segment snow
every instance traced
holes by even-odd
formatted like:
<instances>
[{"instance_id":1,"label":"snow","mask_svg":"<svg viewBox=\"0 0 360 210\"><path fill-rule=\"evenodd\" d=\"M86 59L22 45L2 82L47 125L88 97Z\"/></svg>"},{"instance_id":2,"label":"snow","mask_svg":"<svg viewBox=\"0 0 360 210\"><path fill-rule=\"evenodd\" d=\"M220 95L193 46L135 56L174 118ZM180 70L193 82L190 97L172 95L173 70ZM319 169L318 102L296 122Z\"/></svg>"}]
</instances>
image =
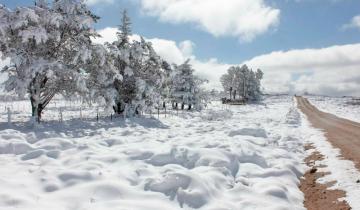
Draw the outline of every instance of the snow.
<instances>
[{"instance_id":1,"label":"snow","mask_svg":"<svg viewBox=\"0 0 360 210\"><path fill-rule=\"evenodd\" d=\"M307 97L312 104L322 111L330 113L338 116L339 117L351 120L356 122L360 122L360 105L352 105L348 103L353 101L351 97L337 97L315 96L307 96Z\"/></svg>"},{"instance_id":2,"label":"snow","mask_svg":"<svg viewBox=\"0 0 360 210\"><path fill-rule=\"evenodd\" d=\"M335 148L329 143L321 130L314 129L310 124L307 119L305 115L301 114L302 121L304 122L304 128L308 132L303 132L308 143L312 143L316 148L317 152L318 151L326 157L324 160L317 161L316 164L318 166L327 166L325 167L318 167L319 172L331 172L324 177L318 180L321 183L327 183L336 181L335 185L329 189L337 189L342 190L346 192L346 197L345 199L353 209L360 209L360 186L356 183L360 176L360 172L356 169L354 164L352 161L341 159L341 154L339 149ZM333 102L334 101L339 101L339 99L327 99ZM309 150L308 155L315 151ZM332 105L332 103L328 103Z\"/></svg>"},{"instance_id":3,"label":"snow","mask_svg":"<svg viewBox=\"0 0 360 210\"><path fill-rule=\"evenodd\" d=\"M305 168L302 163L304 156L303 146L305 129L297 111L294 107L291 97L268 97L263 104L240 106L225 106L215 102L202 112L183 112L161 115L159 120L148 116L141 118L124 119L118 118L112 121L108 118L101 118L99 122L94 119L67 119L62 123L56 121L57 117L52 121L48 121L37 128L29 127L26 123L18 122L9 127L4 119L0 125L0 186L0 208L11 209L15 208L31 210L54 209L58 210L113 209L151 210L166 209L205 209L209 210L234 209L299 209L303 209L303 195L297 186ZM50 109L47 116L57 116L57 109Z\"/></svg>"}]
</instances>

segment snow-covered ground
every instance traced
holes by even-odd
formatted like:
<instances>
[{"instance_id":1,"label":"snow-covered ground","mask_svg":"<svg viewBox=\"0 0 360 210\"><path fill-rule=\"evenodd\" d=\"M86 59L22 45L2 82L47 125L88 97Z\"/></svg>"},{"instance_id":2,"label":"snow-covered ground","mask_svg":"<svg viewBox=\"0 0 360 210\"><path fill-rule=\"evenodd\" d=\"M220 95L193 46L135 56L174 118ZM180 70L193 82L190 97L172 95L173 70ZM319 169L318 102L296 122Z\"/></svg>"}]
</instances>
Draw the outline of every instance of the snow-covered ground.
<instances>
[{"instance_id":1,"label":"snow-covered ground","mask_svg":"<svg viewBox=\"0 0 360 210\"><path fill-rule=\"evenodd\" d=\"M117 119L111 122L107 117L99 121L74 119L60 123L54 120L34 129L23 123L15 123L10 129L5 122L0 123L0 209L12 209L43 210L47 209L68 210L145 209L149 210L168 209L271 209L303 209L303 195L297 186L305 168L302 164L304 154L302 145L304 132L299 113L293 106L293 99L289 97L270 97L261 105L254 105L225 107L217 103L202 112L179 112L179 115L161 116L159 120L152 118Z\"/></svg>"},{"instance_id":2,"label":"snow-covered ground","mask_svg":"<svg viewBox=\"0 0 360 210\"><path fill-rule=\"evenodd\" d=\"M352 105L348 102L352 102L352 98L348 97L338 97L316 96L306 96L312 104L322 111L326 112L331 113L338 116L339 117L347 119L358 122L360 122L360 105Z\"/></svg>"}]
</instances>

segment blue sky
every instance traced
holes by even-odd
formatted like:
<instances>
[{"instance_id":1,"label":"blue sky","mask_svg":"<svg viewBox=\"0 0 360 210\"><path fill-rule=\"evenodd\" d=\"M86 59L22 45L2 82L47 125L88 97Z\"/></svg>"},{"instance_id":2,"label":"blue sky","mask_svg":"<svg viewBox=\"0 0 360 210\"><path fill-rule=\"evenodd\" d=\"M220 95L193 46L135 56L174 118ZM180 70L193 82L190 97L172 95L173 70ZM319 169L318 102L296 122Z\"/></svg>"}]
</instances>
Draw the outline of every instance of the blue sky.
<instances>
[{"instance_id":1,"label":"blue sky","mask_svg":"<svg viewBox=\"0 0 360 210\"><path fill-rule=\"evenodd\" d=\"M191 40L196 44L195 53L198 58L205 59L215 57L224 62L234 63L238 63L258 55L280 50L286 50L304 48L320 48L329 46L355 43L360 42L360 31L355 29L351 30L341 30L342 26L351 20L352 17L360 14L360 0L345 0L341 1L323 0L305 0L301 1L289 0L276 0L270 1L269 5L281 9L280 18L280 22L276 29L272 29L268 32L259 36L254 40L250 42L241 42L235 37L215 37L191 24L175 24L159 22L156 17L150 17L142 13L138 2L129 0L119 0L112 4L108 3L101 3L91 6L94 13L100 16L101 20L96 26L97 30L107 27L116 27L119 23L120 11L125 8L129 10L133 23L133 29L135 33L151 38L155 37L160 38L178 41ZM9 7L13 7L32 4L33 1L27 0L1 0L2 3Z\"/></svg>"},{"instance_id":2,"label":"blue sky","mask_svg":"<svg viewBox=\"0 0 360 210\"><path fill-rule=\"evenodd\" d=\"M214 75L210 79L214 80L225 71L218 70L232 64L250 63L255 68L261 67L269 75L265 79L266 88L272 92L293 92L306 91L324 94L333 91L335 95L350 94L355 95L359 94L360 81L351 79L360 76L360 59L346 58L348 54L357 53L360 41L360 20L358 25L353 19L360 14L360 0L237 0L208 0L219 3L219 9L213 9L206 5L205 1L193 0L195 8L182 8L180 2L192 2L187 0L90 0L89 5L93 12L102 18L95 27L99 30L109 27L116 27L120 20L120 11L124 8L128 9L133 23L133 32L149 39L154 38L173 41L178 45L185 40L190 41L193 45L190 50L194 65L199 67L202 75ZM325 88L324 86L334 82L333 78L326 81L318 81L312 77L323 78L341 71L332 67L343 63L346 65L346 70L351 77L340 80L342 87ZM245 5L254 8L248 19L250 23L247 29L232 33L242 26L233 28L229 27L222 31L216 30L227 23L234 25L242 16L241 6ZM34 1L24 0L0 0L1 3L11 8L18 6L31 5ZM239 7L239 13L235 12L227 15L218 11L226 8L225 4L235 7ZM328 68L326 62L327 58L332 58L337 62ZM286 83L279 85L275 78L278 74ZM294 62L291 56L296 56L301 58L302 63ZM313 57L306 58L307 50L313 50ZM273 15L265 16L257 15L263 12L269 12ZM274 63L274 58L283 62L281 66ZM319 84L315 87L306 87L314 82ZM319 54L322 63L320 65L316 58ZM219 15L218 19L211 19L211 16ZM260 27L251 27L252 22ZM324 68L333 69L330 73ZM209 18L217 24L209 22ZM213 86L220 86L214 82ZM267 25L262 23L269 21ZM247 35L251 36L248 40ZM340 54L341 56L333 57Z\"/></svg>"}]
</instances>

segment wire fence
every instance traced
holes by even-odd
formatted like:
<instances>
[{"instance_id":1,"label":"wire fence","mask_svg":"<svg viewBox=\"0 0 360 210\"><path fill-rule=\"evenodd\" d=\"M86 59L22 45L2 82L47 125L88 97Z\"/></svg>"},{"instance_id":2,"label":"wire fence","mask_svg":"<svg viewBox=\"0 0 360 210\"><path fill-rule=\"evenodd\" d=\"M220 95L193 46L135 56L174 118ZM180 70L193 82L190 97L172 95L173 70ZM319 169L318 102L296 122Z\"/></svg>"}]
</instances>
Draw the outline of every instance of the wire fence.
<instances>
[{"instance_id":1,"label":"wire fence","mask_svg":"<svg viewBox=\"0 0 360 210\"><path fill-rule=\"evenodd\" d=\"M62 122L75 119L79 120L113 120L116 118L125 118L121 115L114 115L112 111L108 111L104 109L104 107L99 105L95 103L90 104L85 102L81 99L53 99L47 106L43 111L41 121L44 122L55 121ZM11 99L9 100L4 100L0 101L0 123L9 122L16 123L29 121L31 118L31 105L29 100L21 100ZM186 110L181 110L181 108L175 109L172 108L171 104L166 104L166 107L161 106L157 109L150 110L150 111L141 113L141 116L146 117L162 118L166 118L176 116L181 116ZM226 105L224 105L223 109L226 109Z\"/></svg>"}]
</instances>

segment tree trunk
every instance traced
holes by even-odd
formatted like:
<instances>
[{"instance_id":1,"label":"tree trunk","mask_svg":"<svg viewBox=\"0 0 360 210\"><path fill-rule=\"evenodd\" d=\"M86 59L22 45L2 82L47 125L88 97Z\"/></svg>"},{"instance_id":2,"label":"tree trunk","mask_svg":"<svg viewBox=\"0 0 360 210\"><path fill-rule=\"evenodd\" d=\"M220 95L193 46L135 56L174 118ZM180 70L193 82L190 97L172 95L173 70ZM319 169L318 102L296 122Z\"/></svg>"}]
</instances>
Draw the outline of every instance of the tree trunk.
<instances>
[{"instance_id":1,"label":"tree trunk","mask_svg":"<svg viewBox=\"0 0 360 210\"><path fill-rule=\"evenodd\" d=\"M243 86L243 98L245 101L246 95L246 81L244 77Z\"/></svg>"},{"instance_id":2,"label":"tree trunk","mask_svg":"<svg viewBox=\"0 0 360 210\"><path fill-rule=\"evenodd\" d=\"M183 102L181 105L181 109L184 110L185 104Z\"/></svg>"},{"instance_id":3,"label":"tree trunk","mask_svg":"<svg viewBox=\"0 0 360 210\"><path fill-rule=\"evenodd\" d=\"M192 105L190 103L188 106L188 110L191 110L192 109Z\"/></svg>"},{"instance_id":4,"label":"tree trunk","mask_svg":"<svg viewBox=\"0 0 360 210\"><path fill-rule=\"evenodd\" d=\"M37 101L34 96L31 96L30 98L32 109L32 117L34 117L36 122L40 123L42 113L43 109L44 108L42 104Z\"/></svg>"},{"instance_id":5,"label":"tree trunk","mask_svg":"<svg viewBox=\"0 0 360 210\"><path fill-rule=\"evenodd\" d=\"M34 118L38 117L36 116L37 114L35 113L38 113L38 105L34 99L33 97L30 97L31 104L32 110L32 117L36 117Z\"/></svg>"},{"instance_id":6,"label":"tree trunk","mask_svg":"<svg viewBox=\"0 0 360 210\"><path fill-rule=\"evenodd\" d=\"M135 115L139 116L140 115L139 106L137 106L135 110Z\"/></svg>"},{"instance_id":7,"label":"tree trunk","mask_svg":"<svg viewBox=\"0 0 360 210\"><path fill-rule=\"evenodd\" d=\"M47 77L38 73L37 73L35 77L32 80L29 88L30 98L32 109L32 117L34 117L37 122L40 123L42 113L45 108L50 102L55 95L56 94L56 90L48 89L46 86L48 79Z\"/></svg>"},{"instance_id":8,"label":"tree trunk","mask_svg":"<svg viewBox=\"0 0 360 210\"><path fill-rule=\"evenodd\" d=\"M116 114L122 114L125 110L123 104L121 102L117 102L115 106L113 106L113 109Z\"/></svg>"}]
</instances>

